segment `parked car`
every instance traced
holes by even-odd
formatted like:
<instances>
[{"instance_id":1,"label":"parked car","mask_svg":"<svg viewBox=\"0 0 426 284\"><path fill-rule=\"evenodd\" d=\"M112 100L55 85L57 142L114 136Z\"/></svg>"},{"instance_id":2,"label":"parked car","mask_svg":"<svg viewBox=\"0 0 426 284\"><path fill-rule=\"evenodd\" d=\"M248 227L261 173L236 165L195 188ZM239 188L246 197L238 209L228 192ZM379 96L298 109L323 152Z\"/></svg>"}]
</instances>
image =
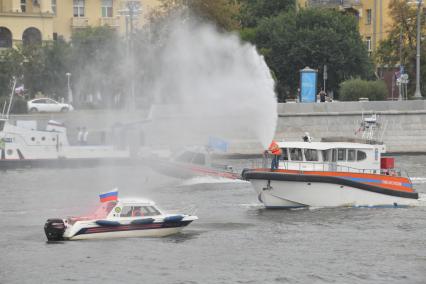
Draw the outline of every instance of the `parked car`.
<instances>
[{"instance_id":1,"label":"parked car","mask_svg":"<svg viewBox=\"0 0 426 284\"><path fill-rule=\"evenodd\" d=\"M27 108L29 112L66 112L74 110L73 106L69 104L65 103L60 103L52 99L48 98L37 98L39 99L34 99L27 102Z\"/></svg>"}]
</instances>

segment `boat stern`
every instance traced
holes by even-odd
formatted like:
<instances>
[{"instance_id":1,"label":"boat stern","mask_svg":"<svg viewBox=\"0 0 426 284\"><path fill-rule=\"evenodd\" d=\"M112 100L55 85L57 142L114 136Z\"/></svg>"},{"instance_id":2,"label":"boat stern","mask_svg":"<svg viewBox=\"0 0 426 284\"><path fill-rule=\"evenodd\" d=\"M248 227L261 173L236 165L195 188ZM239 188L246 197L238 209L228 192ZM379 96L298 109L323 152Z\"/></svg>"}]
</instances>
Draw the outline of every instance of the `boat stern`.
<instances>
[{"instance_id":1,"label":"boat stern","mask_svg":"<svg viewBox=\"0 0 426 284\"><path fill-rule=\"evenodd\" d=\"M63 219L54 218L56 219L48 219L45 224L44 229L48 241L59 241L64 239L64 234L66 229L66 225Z\"/></svg>"}]
</instances>

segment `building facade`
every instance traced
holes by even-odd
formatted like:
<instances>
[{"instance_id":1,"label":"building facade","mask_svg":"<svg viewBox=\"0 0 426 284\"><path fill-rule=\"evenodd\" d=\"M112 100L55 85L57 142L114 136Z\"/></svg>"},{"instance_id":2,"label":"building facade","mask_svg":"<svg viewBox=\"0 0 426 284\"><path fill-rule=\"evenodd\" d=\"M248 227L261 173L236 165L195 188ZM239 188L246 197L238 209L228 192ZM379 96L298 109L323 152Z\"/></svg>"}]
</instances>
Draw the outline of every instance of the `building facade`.
<instances>
[{"instance_id":1,"label":"building facade","mask_svg":"<svg viewBox=\"0 0 426 284\"><path fill-rule=\"evenodd\" d=\"M137 11L133 17L133 22L136 27L141 26L147 21L147 18L151 11L161 3L157 0L50 0L0 0L0 48L8 48L20 43L26 44L54 40L61 36L68 41L74 31L91 26L107 26L118 30L123 35L129 27L129 12L128 5L134 5Z\"/></svg>"},{"instance_id":2,"label":"building facade","mask_svg":"<svg viewBox=\"0 0 426 284\"><path fill-rule=\"evenodd\" d=\"M358 19L360 33L367 46L368 51L371 53L376 50L379 45L380 41L386 38L391 27L392 20L389 14L389 5L392 0L298 0L300 7L327 8L331 8L354 14Z\"/></svg>"}]
</instances>

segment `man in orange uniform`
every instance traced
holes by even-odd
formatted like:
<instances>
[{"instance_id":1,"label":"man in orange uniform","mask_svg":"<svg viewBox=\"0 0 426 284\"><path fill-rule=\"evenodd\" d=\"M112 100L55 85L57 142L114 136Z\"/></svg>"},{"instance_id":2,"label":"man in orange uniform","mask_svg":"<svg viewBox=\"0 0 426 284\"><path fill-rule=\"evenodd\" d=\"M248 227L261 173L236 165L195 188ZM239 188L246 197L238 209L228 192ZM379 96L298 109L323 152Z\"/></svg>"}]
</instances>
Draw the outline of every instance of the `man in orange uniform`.
<instances>
[{"instance_id":1,"label":"man in orange uniform","mask_svg":"<svg viewBox=\"0 0 426 284\"><path fill-rule=\"evenodd\" d=\"M271 166L271 170L278 169L279 161L279 159L282 153L282 151L278 145L275 140L273 140L270 145L268 149L272 154L273 156Z\"/></svg>"}]
</instances>

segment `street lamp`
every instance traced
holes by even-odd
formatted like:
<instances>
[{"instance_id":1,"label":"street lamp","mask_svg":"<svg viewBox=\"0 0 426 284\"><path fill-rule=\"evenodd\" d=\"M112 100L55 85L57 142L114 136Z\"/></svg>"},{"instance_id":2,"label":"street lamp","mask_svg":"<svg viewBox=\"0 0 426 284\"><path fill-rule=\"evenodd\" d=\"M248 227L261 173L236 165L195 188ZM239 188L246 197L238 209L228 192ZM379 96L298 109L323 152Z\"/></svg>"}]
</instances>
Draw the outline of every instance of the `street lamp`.
<instances>
[{"instance_id":1,"label":"street lamp","mask_svg":"<svg viewBox=\"0 0 426 284\"><path fill-rule=\"evenodd\" d=\"M422 0L418 0L415 2L418 6L417 7L417 26L416 47L416 88L413 99L422 99L421 91L420 86L420 51L421 31L421 12Z\"/></svg>"},{"instance_id":2,"label":"street lamp","mask_svg":"<svg viewBox=\"0 0 426 284\"><path fill-rule=\"evenodd\" d=\"M65 75L67 76L67 84L68 94L68 98L67 98L69 103L72 103L73 99L72 92L70 84L70 81L71 73L67 72Z\"/></svg>"},{"instance_id":3,"label":"street lamp","mask_svg":"<svg viewBox=\"0 0 426 284\"><path fill-rule=\"evenodd\" d=\"M123 2L125 8L119 11L120 14L125 16L126 24L126 35L128 52L128 58L130 73L130 96L127 104L130 108L134 108L136 104L135 89L135 66L134 59L135 61L134 54L134 38L133 40L134 32L134 23L135 17L141 14L142 10L140 6L140 1L136 0L127 0ZM130 31L128 30L130 25Z\"/></svg>"}]
</instances>

